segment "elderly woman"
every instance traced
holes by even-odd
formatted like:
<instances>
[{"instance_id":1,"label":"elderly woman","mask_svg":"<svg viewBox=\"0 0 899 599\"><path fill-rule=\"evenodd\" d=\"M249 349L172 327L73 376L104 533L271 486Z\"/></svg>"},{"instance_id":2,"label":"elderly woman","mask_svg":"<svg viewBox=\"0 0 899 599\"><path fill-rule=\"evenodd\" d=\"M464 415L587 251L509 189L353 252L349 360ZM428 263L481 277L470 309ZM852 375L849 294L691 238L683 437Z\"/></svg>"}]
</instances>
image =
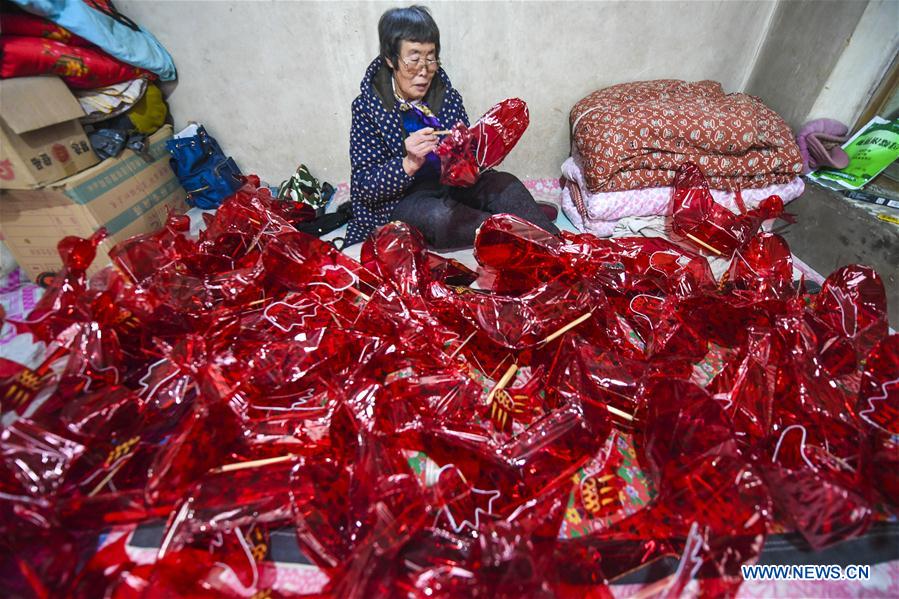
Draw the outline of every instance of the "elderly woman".
<instances>
[{"instance_id":1,"label":"elderly woman","mask_svg":"<svg viewBox=\"0 0 899 599\"><path fill-rule=\"evenodd\" d=\"M361 83L361 93L352 104L351 147L351 198L354 217L349 224L346 239L347 245L362 241L376 228L394 220L405 222L419 230L432 248L443 250L472 246L477 228L492 214L511 212L554 234L560 233L550 219L555 217L554 206L545 212L536 202L521 182L511 174L487 170L471 188L451 187L440 184L440 161L434 152L439 140L435 131L451 127L459 122L470 125L460 94L451 84L439 61L440 43L438 27L426 8L414 6L386 11L379 20L380 56L371 63Z\"/></svg>"}]
</instances>

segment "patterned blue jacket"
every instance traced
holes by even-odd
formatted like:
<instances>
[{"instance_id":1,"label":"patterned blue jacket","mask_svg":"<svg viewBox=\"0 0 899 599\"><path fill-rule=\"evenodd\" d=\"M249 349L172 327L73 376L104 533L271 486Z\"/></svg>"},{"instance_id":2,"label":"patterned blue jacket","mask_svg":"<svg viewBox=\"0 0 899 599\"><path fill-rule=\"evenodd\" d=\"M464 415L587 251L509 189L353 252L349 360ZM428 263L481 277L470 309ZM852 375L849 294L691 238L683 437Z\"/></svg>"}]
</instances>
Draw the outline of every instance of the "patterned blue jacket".
<instances>
[{"instance_id":1,"label":"patterned blue jacket","mask_svg":"<svg viewBox=\"0 0 899 599\"><path fill-rule=\"evenodd\" d=\"M351 199L353 210L353 218L348 225L345 243L349 245L364 241L374 229L389 222L390 214L413 182L413 178L406 174L402 166L405 150L404 141L406 136L400 111L396 109L391 80L392 75L382 58L378 57L369 66L360 85L361 93L352 103L352 120L350 140L351 178ZM443 125L448 128L460 121L470 125L460 94L453 87L444 70L440 68L433 79L424 100Z\"/></svg>"}]
</instances>

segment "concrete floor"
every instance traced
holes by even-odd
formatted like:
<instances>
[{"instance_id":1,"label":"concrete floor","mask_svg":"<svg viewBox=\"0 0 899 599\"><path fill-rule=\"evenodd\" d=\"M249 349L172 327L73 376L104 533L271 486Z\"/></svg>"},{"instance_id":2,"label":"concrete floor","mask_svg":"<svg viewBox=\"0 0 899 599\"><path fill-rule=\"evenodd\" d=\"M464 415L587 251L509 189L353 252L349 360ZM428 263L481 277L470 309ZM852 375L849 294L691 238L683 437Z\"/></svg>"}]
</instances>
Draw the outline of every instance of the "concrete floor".
<instances>
[{"instance_id":1,"label":"concrete floor","mask_svg":"<svg viewBox=\"0 0 899 599\"><path fill-rule=\"evenodd\" d=\"M788 242L793 253L825 277L839 267L849 264L860 264L873 267L881 276L886 289L891 327L895 329L899 324L899 225L877 218L879 213L899 218L899 210L867 204L848 199L836 192L808 182L804 195L787 205L787 211L797 216L797 223L788 227L782 234Z\"/></svg>"}]
</instances>

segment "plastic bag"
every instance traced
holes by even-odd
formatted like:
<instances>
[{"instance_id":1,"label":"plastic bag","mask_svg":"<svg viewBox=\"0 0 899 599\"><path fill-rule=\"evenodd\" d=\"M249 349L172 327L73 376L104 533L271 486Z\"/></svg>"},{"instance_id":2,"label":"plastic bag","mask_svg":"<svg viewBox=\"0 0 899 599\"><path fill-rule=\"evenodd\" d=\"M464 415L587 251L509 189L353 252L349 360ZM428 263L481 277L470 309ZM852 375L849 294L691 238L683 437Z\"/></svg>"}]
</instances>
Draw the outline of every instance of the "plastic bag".
<instances>
[{"instance_id":1,"label":"plastic bag","mask_svg":"<svg viewBox=\"0 0 899 599\"><path fill-rule=\"evenodd\" d=\"M499 164L509 154L525 131L529 123L529 116L526 104L520 99L512 98L503 101L488 110L470 129L460 123L451 129L449 135L443 138L436 151L441 163L441 184L454 186L469 186L474 184L480 173Z\"/></svg>"}]
</instances>

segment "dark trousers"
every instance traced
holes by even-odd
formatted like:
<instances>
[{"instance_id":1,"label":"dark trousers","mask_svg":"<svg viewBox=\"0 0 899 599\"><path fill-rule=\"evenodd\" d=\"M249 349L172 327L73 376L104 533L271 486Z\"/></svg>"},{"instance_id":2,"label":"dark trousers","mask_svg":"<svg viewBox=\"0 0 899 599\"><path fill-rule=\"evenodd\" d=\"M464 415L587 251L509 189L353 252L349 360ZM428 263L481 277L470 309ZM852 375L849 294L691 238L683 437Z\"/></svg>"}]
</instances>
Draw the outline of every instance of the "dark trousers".
<instances>
[{"instance_id":1,"label":"dark trousers","mask_svg":"<svg viewBox=\"0 0 899 599\"><path fill-rule=\"evenodd\" d=\"M440 250L458 249L472 246L477 228L493 214L506 213L516 215L555 235L560 233L559 229L549 221L521 181L511 174L492 170L484 172L473 186L466 188L443 186L435 179L424 180L415 183L392 212L391 219L404 222L418 229L431 247Z\"/></svg>"}]
</instances>

